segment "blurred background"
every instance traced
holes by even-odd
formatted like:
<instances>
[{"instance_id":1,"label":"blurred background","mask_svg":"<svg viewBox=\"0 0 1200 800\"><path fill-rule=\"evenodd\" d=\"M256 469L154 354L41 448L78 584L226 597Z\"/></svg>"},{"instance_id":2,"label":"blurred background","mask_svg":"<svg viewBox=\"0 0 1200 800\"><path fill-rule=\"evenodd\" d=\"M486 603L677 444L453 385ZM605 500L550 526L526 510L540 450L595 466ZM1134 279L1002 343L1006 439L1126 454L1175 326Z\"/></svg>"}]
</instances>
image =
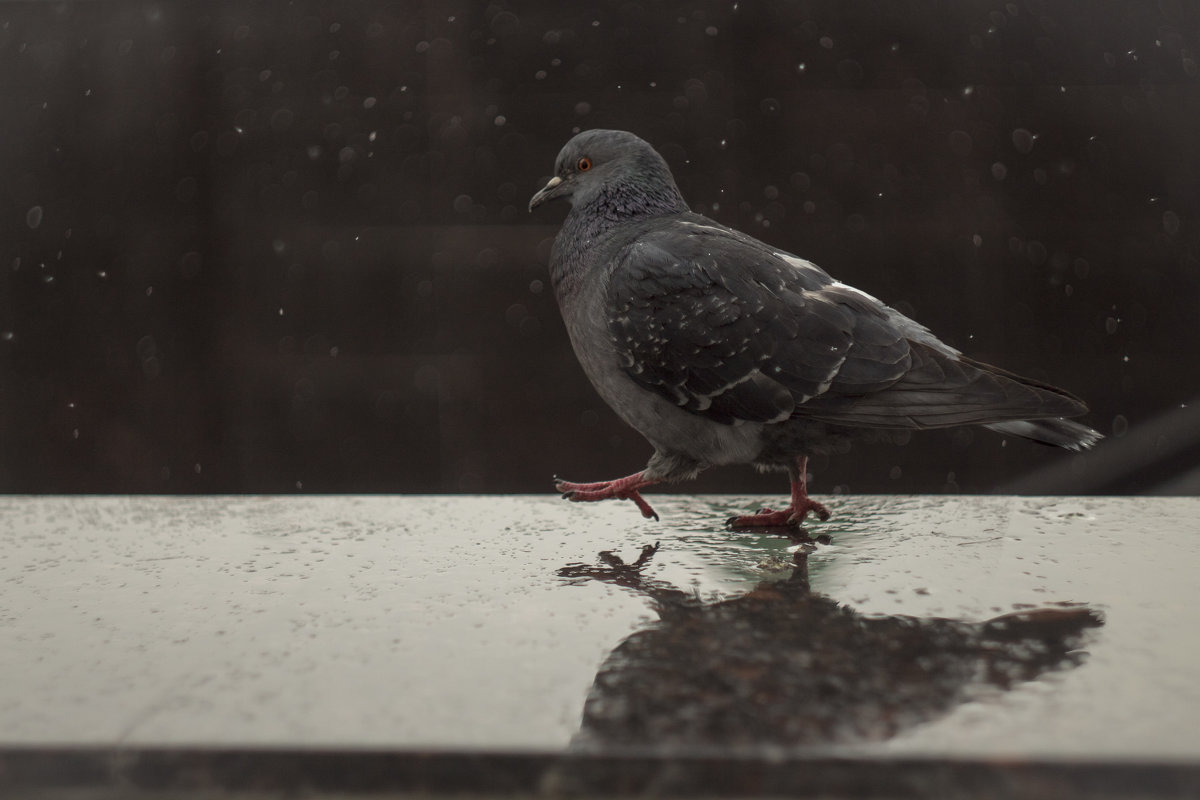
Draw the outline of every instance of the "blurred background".
<instances>
[{"instance_id":1,"label":"blurred background","mask_svg":"<svg viewBox=\"0 0 1200 800\"><path fill-rule=\"evenodd\" d=\"M1110 437L1096 451L1079 456L974 430L917 433L905 447L867 447L810 462L814 492L1198 493L1200 481L1200 8L1189 2L844 2L288 2L94 0L0 4L0 491L23 492L546 492L554 474L576 480L610 479L642 468L650 448L596 397L574 359L547 280L547 252L567 206L525 211L529 197L549 177L558 148L576 131L594 127L628 128L660 148L693 209L804 257L913 316L969 355L1071 389L1092 404L1086 421ZM732 468L709 472L688 490L784 493L783 478Z\"/></svg>"}]
</instances>

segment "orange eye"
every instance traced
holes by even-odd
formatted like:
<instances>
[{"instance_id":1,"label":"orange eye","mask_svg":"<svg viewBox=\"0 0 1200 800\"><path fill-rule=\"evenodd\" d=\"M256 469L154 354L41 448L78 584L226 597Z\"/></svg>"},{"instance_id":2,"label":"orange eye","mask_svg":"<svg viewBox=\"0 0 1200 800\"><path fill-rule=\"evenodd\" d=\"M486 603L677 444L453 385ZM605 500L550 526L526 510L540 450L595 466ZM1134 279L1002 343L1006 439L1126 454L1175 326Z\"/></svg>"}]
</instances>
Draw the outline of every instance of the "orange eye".
<instances>
[{"instance_id":1,"label":"orange eye","mask_svg":"<svg viewBox=\"0 0 1200 800\"><path fill-rule=\"evenodd\" d=\"M592 166L590 159L586 157L581 157L577 163L577 168L580 172L584 172L590 170Z\"/></svg>"}]
</instances>

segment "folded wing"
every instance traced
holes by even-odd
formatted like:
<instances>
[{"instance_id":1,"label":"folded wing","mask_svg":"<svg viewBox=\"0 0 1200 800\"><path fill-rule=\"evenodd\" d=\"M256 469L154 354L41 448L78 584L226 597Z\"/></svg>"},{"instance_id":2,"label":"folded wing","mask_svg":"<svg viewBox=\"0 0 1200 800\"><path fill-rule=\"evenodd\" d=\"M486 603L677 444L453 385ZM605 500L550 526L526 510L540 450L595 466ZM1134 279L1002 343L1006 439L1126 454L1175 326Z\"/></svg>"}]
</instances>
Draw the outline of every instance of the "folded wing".
<instances>
[{"instance_id":1,"label":"folded wing","mask_svg":"<svg viewBox=\"0 0 1200 800\"><path fill-rule=\"evenodd\" d=\"M970 360L936 339L928 330L868 295L838 282L810 262L773 250L758 241L694 215L644 234L622 250L611 267L607 297L609 333L624 372L640 386L663 396L685 409L721 423L778 422L797 416L851 426L926 428L1078 415L1087 408L1067 392Z\"/></svg>"}]
</instances>

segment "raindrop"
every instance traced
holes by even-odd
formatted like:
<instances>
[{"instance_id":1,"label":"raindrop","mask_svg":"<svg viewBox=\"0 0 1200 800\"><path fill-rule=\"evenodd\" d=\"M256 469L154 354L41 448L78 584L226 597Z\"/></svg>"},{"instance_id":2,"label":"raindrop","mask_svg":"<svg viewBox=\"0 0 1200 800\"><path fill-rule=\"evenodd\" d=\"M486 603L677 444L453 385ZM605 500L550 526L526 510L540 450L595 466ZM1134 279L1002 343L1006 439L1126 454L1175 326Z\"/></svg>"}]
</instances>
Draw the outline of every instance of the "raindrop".
<instances>
[{"instance_id":1,"label":"raindrop","mask_svg":"<svg viewBox=\"0 0 1200 800\"><path fill-rule=\"evenodd\" d=\"M1174 211L1166 211L1163 215L1163 227L1167 234L1174 235L1178 234L1180 227L1180 218Z\"/></svg>"},{"instance_id":2,"label":"raindrop","mask_svg":"<svg viewBox=\"0 0 1200 800\"><path fill-rule=\"evenodd\" d=\"M39 205L35 205L28 210L26 216L26 224L32 229L37 229L41 224L43 217L43 207Z\"/></svg>"},{"instance_id":3,"label":"raindrop","mask_svg":"<svg viewBox=\"0 0 1200 800\"><path fill-rule=\"evenodd\" d=\"M966 131L960 130L955 130L950 133L948 137L950 149L957 155L961 157L965 157L969 155L973 147L973 141L971 136Z\"/></svg>"},{"instance_id":4,"label":"raindrop","mask_svg":"<svg viewBox=\"0 0 1200 800\"><path fill-rule=\"evenodd\" d=\"M1112 421L1112 433L1114 437L1119 438L1123 437L1128 431L1129 424L1127 418L1123 415L1117 414Z\"/></svg>"},{"instance_id":5,"label":"raindrop","mask_svg":"<svg viewBox=\"0 0 1200 800\"><path fill-rule=\"evenodd\" d=\"M1012 134L1012 139L1015 149L1022 154L1028 154L1033 149L1034 143L1037 137L1025 128L1016 128Z\"/></svg>"},{"instance_id":6,"label":"raindrop","mask_svg":"<svg viewBox=\"0 0 1200 800\"><path fill-rule=\"evenodd\" d=\"M828 36L822 36L819 41L820 46L825 49L832 49L834 45L832 38Z\"/></svg>"},{"instance_id":7,"label":"raindrop","mask_svg":"<svg viewBox=\"0 0 1200 800\"><path fill-rule=\"evenodd\" d=\"M857 61L853 59L844 59L837 64L836 69L838 75L840 79L848 83L854 84L860 82L864 75L864 70L861 64Z\"/></svg>"},{"instance_id":8,"label":"raindrop","mask_svg":"<svg viewBox=\"0 0 1200 800\"><path fill-rule=\"evenodd\" d=\"M491 21L491 28L493 33L500 36L507 36L516 32L520 25L519 17L515 14L509 11L504 11L495 15Z\"/></svg>"},{"instance_id":9,"label":"raindrop","mask_svg":"<svg viewBox=\"0 0 1200 800\"><path fill-rule=\"evenodd\" d=\"M273 113L270 119L270 126L274 132L283 132L291 127L294 117L293 113L290 109L280 108Z\"/></svg>"},{"instance_id":10,"label":"raindrop","mask_svg":"<svg viewBox=\"0 0 1200 800\"><path fill-rule=\"evenodd\" d=\"M521 323L528 317L528 312L525 306L520 303L514 303L507 308L505 312L505 319L508 324L513 327L520 327Z\"/></svg>"},{"instance_id":11,"label":"raindrop","mask_svg":"<svg viewBox=\"0 0 1200 800\"><path fill-rule=\"evenodd\" d=\"M576 114L580 116L586 115L591 112L591 107L589 103L581 101L575 105L574 110Z\"/></svg>"},{"instance_id":12,"label":"raindrop","mask_svg":"<svg viewBox=\"0 0 1200 800\"><path fill-rule=\"evenodd\" d=\"M155 339L152 335L147 335L140 338L136 344L135 349L138 356L144 361L157 356L157 347Z\"/></svg>"},{"instance_id":13,"label":"raindrop","mask_svg":"<svg viewBox=\"0 0 1200 800\"><path fill-rule=\"evenodd\" d=\"M711 37L715 37L719 32L717 26L708 26L705 31L707 35Z\"/></svg>"},{"instance_id":14,"label":"raindrop","mask_svg":"<svg viewBox=\"0 0 1200 800\"><path fill-rule=\"evenodd\" d=\"M1105 320L1104 327L1107 334L1111 335L1116 333L1119 325L1119 319L1108 315Z\"/></svg>"}]
</instances>

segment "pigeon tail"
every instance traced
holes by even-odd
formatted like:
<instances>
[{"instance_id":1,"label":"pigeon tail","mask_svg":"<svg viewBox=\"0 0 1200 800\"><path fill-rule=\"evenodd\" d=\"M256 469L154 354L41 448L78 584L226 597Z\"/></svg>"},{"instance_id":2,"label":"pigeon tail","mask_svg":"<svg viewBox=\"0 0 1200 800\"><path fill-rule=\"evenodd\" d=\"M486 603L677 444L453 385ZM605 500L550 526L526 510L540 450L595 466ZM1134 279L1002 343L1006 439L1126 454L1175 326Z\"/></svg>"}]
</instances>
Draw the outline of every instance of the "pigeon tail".
<instances>
[{"instance_id":1,"label":"pigeon tail","mask_svg":"<svg viewBox=\"0 0 1200 800\"><path fill-rule=\"evenodd\" d=\"M1065 418L1036 420L1017 420L988 424L984 427L999 433L1021 437L1043 444L1060 447L1078 452L1092 447L1104 436L1098 431Z\"/></svg>"}]
</instances>

